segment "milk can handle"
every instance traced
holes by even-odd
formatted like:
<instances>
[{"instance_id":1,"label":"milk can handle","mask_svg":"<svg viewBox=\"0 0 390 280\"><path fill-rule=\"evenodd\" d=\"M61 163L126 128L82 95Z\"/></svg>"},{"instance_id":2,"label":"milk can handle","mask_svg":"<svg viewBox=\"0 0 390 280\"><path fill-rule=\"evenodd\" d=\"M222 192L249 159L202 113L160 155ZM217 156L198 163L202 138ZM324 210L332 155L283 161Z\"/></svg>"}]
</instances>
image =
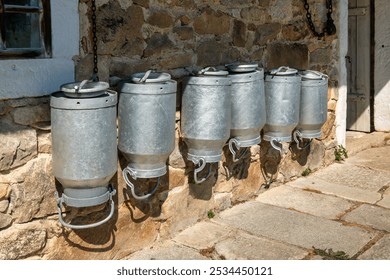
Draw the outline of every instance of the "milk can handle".
<instances>
[{"instance_id":1,"label":"milk can handle","mask_svg":"<svg viewBox=\"0 0 390 280\"><path fill-rule=\"evenodd\" d=\"M208 174L203 178L199 180L198 177L198 173L202 171L206 165L207 164L206 160L203 159L205 158L198 158L200 159L196 162L193 162L197 165L200 164L200 166L199 167L194 169L194 180L196 184L200 184L207 180L210 177L211 173L211 165L209 165Z\"/></svg>"},{"instance_id":2,"label":"milk can handle","mask_svg":"<svg viewBox=\"0 0 390 280\"><path fill-rule=\"evenodd\" d=\"M280 143L276 138L272 138L274 139L271 139L270 143L273 148L278 151L279 151L279 152L282 156L283 150L283 149L277 145L276 144L276 143Z\"/></svg>"},{"instance_id":3,"label":"milk can handle","mask_svg":"<svg viewBox=\"0 0 390 280\"><path fill-rule=\"evenodd\" d=\"M91 81L89 80L83 80L78 87L77 84L75 87L74 85L75 93L78 94L79 94L79 90L83 88L87 82Z\"/></svg>"},{"instance_id":4,"label":"milk can handle","mask_svg":"<svg viewBox=\"0 0 390 280\"><path fill-rule=\"evenodd\" d=\"M144 83L152 72L152 70L149 70L145 72L144 76L140 79L140 83Z\"/></svg>"},{"instance_id":5,"label":"milk can handle","mask_svg":"<svg viewBox=\"0 0 390 280\"><path fill-rule=\"evenodd\" d=\"M109 194L109 200L111 204L111 207L109 215L104 219L95 223L82 225L75 225L68 223L63 220L62 212L62 208L64 200L63 199L58 197L58 193L56 193L57 198L57 202L58 216L60 223L64 226L73 229L86 229L96 227L101 225L105 223L111 219L114 213L115 208L115 204L112 198L115 193L116 193L115 189L108 190Z\"/></svg>"},{"instance_id":6,"label":"milk can handle","mask_svg":"<svg viewBox=\"0 0 390 280\"><path fill-rule=\"evenodd\" d=\"M135 173L131 168L127 167L122 171L123 177L127 185L130 190L133 197L137 200L145 200L152 196L156 191L159 185L160 181L160 176L158 179L156 183L151 192L145 195L141 196L140 196L135 193L135 188L133 183L129 180L128 175L130 175L133 179L137 179Z\"/></svg>"},{"instance_id":7,"label":"milk can handle","mask_svg":"<svg viewBox=\"0 0 390 280\"><path fill-rule=\"evenodd\" d=\"M299 130L295 130L293 134L293 136L294 140L297 145L298 150L302 150L307 148L308 147L309 147L312 142L313 139L310 139L310 140L307 144L302 147L300 147L301 140L299 139L302 139L302 134Z\"/></svg>"},{"instance_id":8,"label":"milk can handle","mask_svg":"<svg viewBox=\"0 0 390 280\"><path fill-rule=\"evenodd\" d=\"M240 149L241 147L241 146L240 142L235 138L231 138L228 143L229 149L232 154L232 158L233 162L237 162L247 155L248 154L248 150L246 147L237 157L237 153ZM233 145L233 143L235 147L236 145L237 151L237 152L235 151Z\"/></svg>"}]
</instances>

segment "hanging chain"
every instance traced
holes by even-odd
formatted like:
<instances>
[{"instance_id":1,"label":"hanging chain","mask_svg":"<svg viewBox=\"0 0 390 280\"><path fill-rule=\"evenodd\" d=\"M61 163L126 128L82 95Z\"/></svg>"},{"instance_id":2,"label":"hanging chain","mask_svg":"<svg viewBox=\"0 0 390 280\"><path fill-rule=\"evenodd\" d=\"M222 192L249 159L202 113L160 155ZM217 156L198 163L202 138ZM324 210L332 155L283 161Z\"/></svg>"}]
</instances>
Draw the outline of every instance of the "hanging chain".
<instances>
[{"instance_id":1,"label":"hanging chain","mask_svg":"<svg viewBox=\"0 0 390 280\"><path fill-rule=\"evenodd\" d=\"M92 0L92 25L93 45L93 59L94 65L92 79L94 81L99 81L98 72L98 63L97 44L97 33L96 14L96 5L95 0Z\"/></svg>"},{"instance_id":2,"label":"hanging chain","mask_svg":"<svg viewBox=\"0 0 390 280\"><path fill-rule=\"evenodd\" d=\"M312 19L312 15L310 11L308 1L304 0L304 7L306 11L306 16L308 23L309 27L313 33L313 34L319 38L324 37L325 33L329 35L332 35L336 33L336 28L333 21L332 16L333 9L332 0L326 0L327 15L327 19L326 26L321 33L317 32Z\"/></svg>"}]
</instances>

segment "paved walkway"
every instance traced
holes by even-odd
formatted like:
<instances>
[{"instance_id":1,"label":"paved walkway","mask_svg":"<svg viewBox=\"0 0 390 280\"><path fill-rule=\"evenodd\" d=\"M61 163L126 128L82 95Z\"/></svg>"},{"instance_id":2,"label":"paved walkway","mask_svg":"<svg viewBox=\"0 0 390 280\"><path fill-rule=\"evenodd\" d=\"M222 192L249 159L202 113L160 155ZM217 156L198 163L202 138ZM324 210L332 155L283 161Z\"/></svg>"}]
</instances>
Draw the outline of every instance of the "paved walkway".
<instances>
[{"instance_id":1,"label":"paved walkway","mask_svg":"<svg viewBox=\"0 0 390 280\"><path fill-rule=\"evenodd\" d=\"M282 260L317 259L327 258L334 259L343 258L366 259L390 259L390 146L367 149L357 153L342 163L336 163L322 170L281 186L272 188L258 196L256 200L237 205L220 213L212 219L198 223L182 232L173 239L131 255L130 259L240 259L259 259Z\"/></svg>"}]
</instances>

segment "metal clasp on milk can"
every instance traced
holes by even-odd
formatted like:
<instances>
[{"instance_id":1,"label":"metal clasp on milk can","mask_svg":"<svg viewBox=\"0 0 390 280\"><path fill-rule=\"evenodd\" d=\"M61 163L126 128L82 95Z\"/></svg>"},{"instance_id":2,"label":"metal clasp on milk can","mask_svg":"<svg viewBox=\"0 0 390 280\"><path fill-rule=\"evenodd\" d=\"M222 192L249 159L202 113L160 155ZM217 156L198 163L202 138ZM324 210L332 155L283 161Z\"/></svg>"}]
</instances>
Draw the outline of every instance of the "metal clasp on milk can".
<instances>
[{"instance_id":1,"label":"metal clasp on milk can","mask_svg":"<svg viewBox=\"0 0 390 280\"><path fill-rule=\"evenodd\" d=\"M298 70L284 66L283 66L266 74L265 81L265 92L266 114L266 123L264 127L264 140L269 141L272 147L282 153L282 144L279 142L290 142L292 139L292 132L298 123L299 119L300 98L301 84L301 79L299 75L297 75Z\"/></svg>"},{"instance_id":2,"label":"metal clasp on milk can","mask_svg":"<svg viewBox=\"0 0 390 280\"><path fill-rule=\"evenodd\" d=\"M328 85L328 76L320 72L311 70L304 71L300 71L299 74L302 80L301 87L299 122L293 134L294 140L296 143L298 149L303 149L309 146L313 138L321 137L321 127L326 122L327 116L327 107ZM304 138L309 139L308 143L302 147L300 144Z\"/></svg>"},{"instance_id":3,"label":"metal clasp on milk can","mask_svg":"<svg viewBox=\"0 0 390 280\"><path fill-rule=\"evenodd\" d=\"M61 91L53 93L50 98L51 112L53 171L54 175L63 187L63 193L61 197L56 193L59 220L62 225L74 229L84 229L98 226L108 221L113 216L115 206L112 198L116 192L108 183L117 171L116 116L117 93L108 89L108 84L103 82L96 82L84 81L66 84L61 86ZM80 225L76 225L65 222L62 215L63 204L76 208L100 205L108 201L112 204L109 215L104 219L96 223Z\"/></svg>"},{"instance_id":4,"label":"metal clasp on milk can","mask_svg":"<svg viewBox=\"0 0 390 280\"><path fill-rule=\"evenodd\" d=\"M199 184L205 181L211 174L211 166L209 166L209 171L206 177L199 179L198 174L206 167L207 163L212 163L219 162L222 158L222 148L230 136L231 118L231 80L228 76L228 71L217 70L211 66L198 72L196 76L187 77L183 82L183 90L181 114L181 131L185 142L188 148L187 158L195 164L194 175L194 179L195 183Z\"/></svg>"},{"instance_id":5,"label":"metal clasp on milk can","mask_svg":"<svg viewBox=\"0 0 390 280\"><path fill-rule=\"evenodd\" d=\"M133 74L130 80L123 83L121 89L118 110L118 123L119 131L118 148L129 162L128 166L123 171L123 177L134 198L138 200L144 200L152 196L157 189L160 181L160 177L166 174L167 170L166 161L174 149L175 137L175 122L177 82L171 79L170 75L166 73L153 72L150 70L146 72ZM134 184L130 181L129 176L135 180L139 178L158 178L156 183L151 192L145 195L140 195L136 194Z\"/></svg>"},{"instance_id":6,"label":"metal clasp on milk can","mask_svg":"<svg viewBox=\"0 0 390 280\"><path fill-rule=\"evenodd\" d=\"M229 77L232 81L231 90L231 101L232 105L231 118L231 124L229 145L229 149L233 156L233 161L236 162L248 152L248 147L259 144L261 141L260 132L266 121L264 86L264 73L263 69L259 68L257 63L234 63L225 65L229 72ZM240 148L245 148L239 155Z\"/></svg>"}]
</instances>

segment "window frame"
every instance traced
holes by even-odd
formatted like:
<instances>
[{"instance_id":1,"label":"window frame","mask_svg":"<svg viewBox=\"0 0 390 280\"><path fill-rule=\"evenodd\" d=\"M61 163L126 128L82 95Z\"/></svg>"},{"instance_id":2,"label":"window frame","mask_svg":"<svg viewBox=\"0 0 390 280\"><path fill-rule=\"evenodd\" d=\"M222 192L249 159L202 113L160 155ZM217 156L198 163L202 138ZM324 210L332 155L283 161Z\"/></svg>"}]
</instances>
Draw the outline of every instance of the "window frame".
<instances>
[{"instance_id":1,"label":"window frame","mask_svg":"<svg viewBox=\"0 0 390 280\"><path fill-rule=\"evenodd\" d=\"M39 0L39 6L28 6L5 4L5 0L0 0L0 59L13 58L49 58L52 56L51 19L51 9L50 0ZM11 13L28 14L30 13L39 14L39 31L40 48L7 48L6 45L7 41L6 36L6 30L4 13L13 14Z\"/></svg>"}]
</instances>

